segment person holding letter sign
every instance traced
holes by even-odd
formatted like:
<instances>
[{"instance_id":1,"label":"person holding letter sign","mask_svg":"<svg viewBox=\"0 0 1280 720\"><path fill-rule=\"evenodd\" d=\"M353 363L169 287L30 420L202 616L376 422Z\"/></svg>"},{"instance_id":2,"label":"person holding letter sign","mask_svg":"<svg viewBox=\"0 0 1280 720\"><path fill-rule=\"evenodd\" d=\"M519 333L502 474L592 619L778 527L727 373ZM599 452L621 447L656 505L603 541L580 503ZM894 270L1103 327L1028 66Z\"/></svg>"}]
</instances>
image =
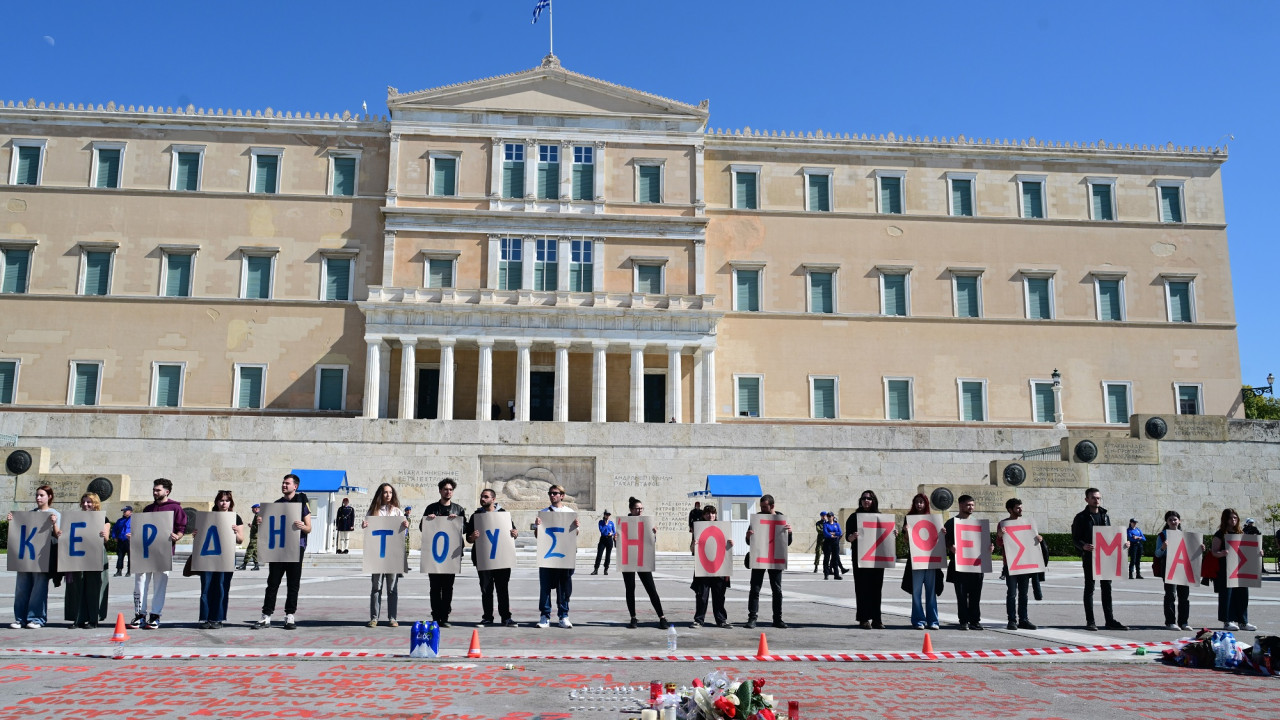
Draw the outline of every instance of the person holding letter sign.
<instances>
[{"instance_id":1,"label":"person holding letter sign","mask_svg":"<svg viewBox=\"0 0 1280 720\"><path fill-rule=\"evenodd\" d=\"M944 526L950 560L946 580L954 584L957 602L958 630L985 630L981 622L980 600L985 571L990 569L990 556L991 546L985 520L970 520L976 506L972 496L965 494L957 499L958 516L947 520ZM961 570L960 567L977 568L976 572Z\"/></svg>"},{"instance_id":2,"label":"person holding letter sign","mask_svg":"<svg viewBox=\"0 0 1280 720\"><path fill-rule=\"evenodd\" d=\"M14 567L14 555L20 560L26 558L33 560L39 556L42 549L48 562L52 563L57 551L57 540L60 534L61 513L50 506L55 495L50 485L40 485L36 491L36 512L49 513L52 517L51 541L48 548L39 548L36 537L42 527L34 523L16 523L13 512L7 514L11 537L17 531L17 543L10 542L8 546L10 568ZM49 564L44 571L17 571L14 601L15 622L9 625L13 629L38 629L46 625L48 587L51 576Z\"/></svg>"},{"instance_id":3,"label":"person holding letter sign","mask_svg":"<svg viewBox=\"0 0 1280 720\"><path fill-rule=\"evenodd\" d=\"M169 571L138 572L134 576L134 602L135 618L129 625L133 628L157 629L160 625L160 619L165 602ZM153 502L143 508L143 516L150 512L171 512L173 516L172 531L169 536L172 549L176 548L176 542L186 533L188 518L181 504L169 498L173 485L171 479L159 478L153 482ZM145 532L149 526L135 520L128 537L132 537L134 529L141 527L144 533L143 542L148 542ZM149 609L147 601L148 586L152 594Z\"/></svg>"},{"instance_id":4,"label":"person holding letter sign","mask_svg":"<svg viewBox=\"0 0 1280 720\"><path fill-rule=\"evenodd\" d=\"M657 531L651 518L646 517L629 525L623 524L619 547L619 565L622 569L626 600L630 618L628 629L638 627L635 605L635 579L638 574L659 619L659 628L669 629L669 623L665 617L660 599L653 580L652 570L627 570L627 566L652 567L654 559L654 544L647 542L642 534L645 526L649 526L651 539L656 539ZM629 517L641 517L644 509L641 501L634 497L629 497ZM637 536L630 534L633 528Z\"/></svg>"},{"instance_id":5,"label":"person holding letter sign","mask_svg":"<svg viewBox=\"0 0 1280 720\"><path fill-rule=\"evenodd\" d=\"M1095 583L1094 574L1094 528L1111 526L1108 511L1100 505L1100 491L1096 488L1088 488L1085 492L1087 507L1074 517L1072 525L1073 543L1081 553L1085 581L1083 595L1087 631L1098 631L1095 621L1093 601ZM1110 580L1100 580L1102 591L1102 603L1106 629L1125 631L1128 627L1115 620L1112 611L1112 589Z\"/></svg>"},{"instance_id":6,"label":"person holding letter sign","mask_svg":"<svg viewBox=\"0 0 1280 720\"><path fill-rule=\"evenodd\" d=\"M221 629L227 617L230 587L233 575L233 571L221 571L197 570L201 584L199 611L200 629ZM230 538L219 537L215 538L209 533L218 533L218 528L212 523L202 521L208 516L200 516L201 522L192 532L194 540L192 552L212 553L215 542L220 553L231 552L231 564L234 568L235 547L245 540L243 521L240 515L235 514L232 529L235 544L228 548L227 543ZM221 490L216 493L211 511L221 513L234 513L234 500L232 490Z\"/></svg>"},{"instance_id":7,"label":"person holding letter sign","mask_svg":"<svg viewBox=\"0 0 1280 720\"><path fill-rule=\"evenodd\" d=\"M559 626L566 629L574 627L569 618L569 605L572 592L572 576L574 572L573 568L539 567L539 607L540 613L539 628L547 628L550 624L550 594L553 587L556 591ZM561 485L551 485L548 490L550 505L540 512L576 512L563 504L565 492ZM579 521L575 518L569 527L567 532L578 533ZM540 517L535 519L534 532L537 538L542 522Z\"/></svg>"},{"instance_id":8,"label":"person holding letter sign","mask_svg":"<svg viewBox=\"0 0 1280 720\"><path fill-rule=\"evenodd\" d=\"M297 475L290 473L284 476L281 483L282 497L275 503L296 503L300 505L300 519L291 523L291 529L299 533L299 548L297 561L270 561L261 619L253 625L254 630L269 628L275 607L281 578L287 580L284 630L296 630L295 616L302 571L302 556L305 552L308 535L312 527L307 495L297 492L300 480ZM280 539L280 544L284 545L285 528L272 528L276 521L284 516L275 516L270 518L266 529L269 535L275 531ZM255 524L262 525L267 512L265 508L255 518ZM268 537L269 548L273 538Z\"/></svg>"},{"instance_id":9,"label":"person holding letter sign","mask_svg":"<svg viewBox=\"0 0 1280 720\"><path fill-rule=\"evenodd\" d=\"M725 593L731 582L731 576L699 576L695 575L691 587L695 594L695 611L694 620L691 624L692 629L703 627L709 598L711 601L716 627L732 630L734 626L727 621L727 612L725 606ZM702 520L708 522L717 522L717 508L709 503L702 511ZM726 537L721 553L727 556L733 547L732 539ZM698 540L692 522L690 532L695 532L694 543Z\"/></svg>"},{"instance_id":10,"label":"person holding letter sign","mask_svg":"<svg viewBox=\"0 0 1280 720\"><path fill-rule=\"evenodd\" d=\"M909 550L905 570L904 585L909 585L912 597L911 622L916 629L939 629L937 598L937 579L938 571L932 567L913 567L913 557L916 553L915 542L917 538L929 541L919 543L932 547L941 541L935 525L925 522L910 523L910 516L929 516L931 512L929 500L923 493L917 493L912 500L912 506L903 522L902 530L911 540L908 545Z\"/></svg>"},{"instance_id":11,"label":"person holding letter sign","mask_svg":"<svg viewBox=\"0 0 1280 720\"><path fill-rule=\"evenodd\" d=\"M107 618L110 574L108 561L105 551L105 540L110 537L111 525L105 519L96 537L104 544L102 570L88 570L69 572L64 607L64 618L75 627L82 628L95 628ZM85 543L88 527L69 519L68 525L70 548L74 552L75 544ZM102 510L99 497L94 493L85 493L80 500L80 510L86 512L98 512ZM77 523L81 528L73 527Z\"/></svg>"},{"instance_id":12,"label":"person holding letter sign","mask_svg":"<svg viewBox=\"0 0 1280 720\"><path fill-rule=\"evenodd\" d=\"M1165 579L1164 586L1164 599L1163 606L1166 629L1173 631L1192 631L1189 621L1189 594L1190 586L1169 583L1167 579L1170 573L1169 548L1167 533L1171 531L1180 531L1180 515L1177 511L1169 510L1164 514L1165 526L1156 537L1155 557L1158 562L1152 563L1164 571L1153 573ZM1175 613L1175 595L1176 597L1176 616Z\"/></svg>"},{"instance_id":13,"label":"person holding letter sign","mask_svg":"<svg viewBox=\"0 0 1280 720\"><path fill-rule=\"evenodd\" d=\"M454 586L456 575L449 573L429 573L431 611L433 619L443 628L451 627L449 621ZM424 516L420 523L420 532L425 521L441 517L451 518L456 517L465 525L466 517L464 508L460 504L452 503L451 499L457 483L451 478L445 478L438 483L439 501L431 503L424 511ZM426 552L432 540L428 540L424 534L423 551Z\"/></svg>"},{"instance_id":14,"label":"person holding letter sign","mask_svg":"<svg viewBox=\"0 0 1280 720\"><path fill-rule=\"evenodd\" d=\"M748 620L744 627L750 629L755 628L764 578L767 572L771 591L773 623L774 628L788 628L782 617L782 590L781 585L782 573L786 565L786 547L790 545L793 538L792 527L782 514L775 511L775 502L772 495L766 494L759 499L759 513L753 525L762 525L772 531L767 537L767 542L760 545L765 551L757 554L752 563L750 586L748 601ZM778 526L786 530L786 546L778 548L775 539ZM755 533L754 529L748 529L745 540L750 544ZM759 518L768 515L774 518Z\"/></svg>"},{"instance_id":15,"label":"person holding letter sign","mask_svg":"<svg viewBox=\"0 0 1280 720\"><path fill-rule=\"evenodd\" d=\"M861 629L883 629L881 606L884 568L863 567L857 556L858 522L858 514L879 514L878 498L874 492L868 489L861 494L858 507L847 519L845 524L846 540L851 543L856 604L856 618Z\"/></svg>"},{"instance_id":16,"label":"person holding letter sign","mask_svg":"<svg viewBox=\"0 0 1280 720\"><path fill-rule=\"evenodd\" d=\"M1014 630L1019 629L1034 630L1038 627L1030 621L1028 611L1028 590L1035 571L1030 574L1026 572L1031 567L1019 567L1033 565L1043 571L1042 555L1039 546L1043 541L1042 536L1035 532L1034 525L1028 520L1022 520L1023 511L1022 502L1019 498L1010 498L1005 505L1009 516L998 523L996 544L1001 548L1007 592L1006 597L1007 629ZM1029 535L1033 544L1028 544L1024 538Z\"/></svg>"},{"instance_id":17,"label":"person holding letter sign","mask_svg":"<svg viewBox=\"0 0 1280 720\"><path fill-rule=\"evenodd\" d=\"M482 618L478 627L494 624L494 595L496 591L499 617L503 627L515 627L519 626L512 618L509 601L509 582L511 574L511 567L482 570L478 556L481 546L490 550L489 560L497 557L501 530L488 529L484 543L480 543L481 531L476 527L478 515L501 512L507 516L507 523L510 527L509 534L512 541L518 536L517 530L510 522L509 516L496 504L496 492L486 487L480 494L480 506L463 525L467 541L472 543L473 563L477 566L478 578L481 592ZM514 559L514 544L510 549Z\"/></svg>"},{"instance_id":18,"label":"person holding letter sign","mask_svg":"<svg viewBox=\"0 0 1280 720\"><path fill-rule=\"evenodd\" d=\"M1219 559L1218 572L1214 579L1214 589L1218 594L1218 620L1224 623L1224 629L1229 631L1240 630L1253 631L1258 629L1248 621L1249 588L1244 586L1231 587L1228 581L1229 560L1232 553L1242 554L1243 550L1239 544L1241 538L1233 538L1229 536L1243 534L1238 514L1233 508L1225 508L1221 513L1219 529L1214 533L1210 552ZM1244 564L1241 559L1240 566Z\"/></svg>"},{"instance_id":19,"label":"person holding letter sign","mask_svg":"<svg viewBox=\"0 0 1280 720\"><path fill-rule=\"evenodd\" d=\"M371 628L377 627L382 603L382 588L386 587L389 627L398 627L397 615L398 611L398 583L402 575L398 573L372 573L371 578L370 607L371 620L366 625ZM398 495L394 487L388 483L382 483L377 489L361 526L363 530L369 527L368 517L403 517L404 513L399 504ZM408 533L409 520L401 520L400 526L401 532ZM365 548L366 553L374 551L367 542ZM395 556L399 557L399 547L397 543Z\"/></svg>"}]
</instances>

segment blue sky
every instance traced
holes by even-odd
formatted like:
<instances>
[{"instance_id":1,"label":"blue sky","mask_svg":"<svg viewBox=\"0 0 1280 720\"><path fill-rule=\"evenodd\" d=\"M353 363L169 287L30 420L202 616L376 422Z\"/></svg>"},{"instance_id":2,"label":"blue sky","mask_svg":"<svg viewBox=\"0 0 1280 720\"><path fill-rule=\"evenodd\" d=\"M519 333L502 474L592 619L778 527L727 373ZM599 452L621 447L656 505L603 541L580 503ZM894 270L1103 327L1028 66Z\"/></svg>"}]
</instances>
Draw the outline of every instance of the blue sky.
<instances>
[{"instance_id":1,"label":"blue sky","mask_svg":"<svg viewBox=\"0 0 1280 720\"><path fill-rule=\"evenodd\" d=\"M1280 109L1280 2L1083 0L1068 4L991 1L972 3L763 2L554 0L556 53L569 69L687 102L711 99L711 127L955 136L1218 145L1235 135L1223 173L1243 380L1261 385L1268 372L1280 371L1274 236L1266 215L1277 205L1271 176L1280 165L1277 113ZM529 24L534 0L380 2L160 2L141 0L118 3L49 0L6 7L6 43L10 57L26 58L0 80L1 99L164 105L331 112L357 109L366 101L372 113L384 113L387 85L405 92L534 67L547 50L546 15L536 27Z\"/></svg>"}]
</instances>

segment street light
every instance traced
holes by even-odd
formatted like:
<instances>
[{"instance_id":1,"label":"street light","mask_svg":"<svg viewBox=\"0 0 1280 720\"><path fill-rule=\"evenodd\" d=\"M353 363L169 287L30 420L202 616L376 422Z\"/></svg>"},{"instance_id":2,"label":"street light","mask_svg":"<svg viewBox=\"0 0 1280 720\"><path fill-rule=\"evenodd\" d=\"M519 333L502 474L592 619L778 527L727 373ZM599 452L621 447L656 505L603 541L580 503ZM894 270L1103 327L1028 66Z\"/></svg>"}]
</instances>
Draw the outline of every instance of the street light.
<instances>
[{"instance_id":1,"label":"street light","mask_svg":"<svg viewBox=\"0 0 1280 720\"><path fill-rule=\"evenodd\" d=\"M1054 396L1055 410L1054 414L1055 422L1055 429L1061 430L1065 429L1061 402L1060 398L1062 388L1060 371L1056 367L1051 374L1052 382L1052 391Z\"/></svg>"},{"instance_id":2,"label":"street light","mask_svg":"<svg viewBox=\"0 0 1280 720\"><path fill-rule=\"evenodd\" d=\"M1260 397L1265 394L1271 394L1274 396L1273 388L1274 380L1274 375L1269 373L1266 379L1267 381L1267 387L1256 387L1244 388L1242 391L1242 395L1250 395L1254 397Z\"/></svg>"}]
</instances>

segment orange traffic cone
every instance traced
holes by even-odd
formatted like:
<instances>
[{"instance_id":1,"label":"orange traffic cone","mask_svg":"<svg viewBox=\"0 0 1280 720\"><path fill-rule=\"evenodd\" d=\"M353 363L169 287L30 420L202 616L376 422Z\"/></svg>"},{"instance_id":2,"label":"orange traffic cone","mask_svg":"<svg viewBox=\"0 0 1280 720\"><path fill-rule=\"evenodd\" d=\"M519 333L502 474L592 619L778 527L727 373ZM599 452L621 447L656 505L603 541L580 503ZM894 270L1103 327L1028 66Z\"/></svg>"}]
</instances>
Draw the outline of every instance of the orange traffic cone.
<instances>
[{"instance_id":1,"label":"orange traffic cone","mask_svg":"<svg viewBox=\"0 0 1280 720\"><path fill-rule=\"evenodd\" d=\"M129 640L125 621L123 617L123 613L118 613L118 615L113 634L111 638L111 642L116 643L121 643Z\"/></svg>"},{"instance_id":2,"label":"orange traffic cone","mask_svg":"<svg viewBox=\"0 0 1280 720\"><path fill-rule=\"evenodd\" d=\"M761 632L756 657L757 660L768 660L771 656L767 641L766 633Z\"/></svg>"},{"instance_id":3,"label":"orange traffic cone","mask_svg":"<svg viewBox=\"0 0 1280 720\"><path fill-rule=\"evenodd\" d=\"M469 649L467 653L467 657L472 658L479 658L483 657L480 647L478 631L477 629L473 629Z\"/></svg>"},{"instance_id":4,"label":"orange traffic cone","mask_svg":"<svg viewBox=\"0 0 1280 720\"><path fill-rule=\"evenodd\" d=\"M924 640L922 649L922 653L932 656L934 653L934 651L929 633L927 631L924 636Z\"/></svg>"}]
</instances>

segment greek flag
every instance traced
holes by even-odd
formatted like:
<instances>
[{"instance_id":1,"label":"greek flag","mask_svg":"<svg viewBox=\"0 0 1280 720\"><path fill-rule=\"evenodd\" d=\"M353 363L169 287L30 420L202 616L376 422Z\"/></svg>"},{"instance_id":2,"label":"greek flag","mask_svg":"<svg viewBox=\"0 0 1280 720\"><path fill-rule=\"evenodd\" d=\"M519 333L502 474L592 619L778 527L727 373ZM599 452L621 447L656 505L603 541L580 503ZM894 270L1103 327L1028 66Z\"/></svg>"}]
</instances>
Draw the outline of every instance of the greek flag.
<instances>
[{"instance_id":1,"label":"greek flag","mask_svg":"<svg viewBox=\"0 0 1280 720\"><path fill-rule=\"evenodd\" d=\"M533 11L532 23L536 24L542 11L545 9L549 9L551 4L550 0L537 0L535 7Z\"/></svg>"}]
</instances>

